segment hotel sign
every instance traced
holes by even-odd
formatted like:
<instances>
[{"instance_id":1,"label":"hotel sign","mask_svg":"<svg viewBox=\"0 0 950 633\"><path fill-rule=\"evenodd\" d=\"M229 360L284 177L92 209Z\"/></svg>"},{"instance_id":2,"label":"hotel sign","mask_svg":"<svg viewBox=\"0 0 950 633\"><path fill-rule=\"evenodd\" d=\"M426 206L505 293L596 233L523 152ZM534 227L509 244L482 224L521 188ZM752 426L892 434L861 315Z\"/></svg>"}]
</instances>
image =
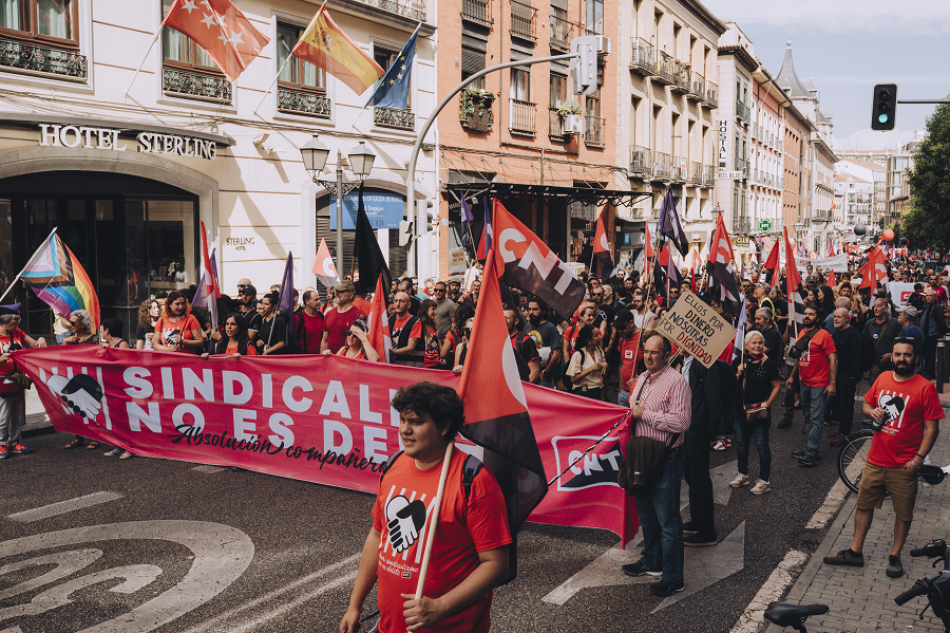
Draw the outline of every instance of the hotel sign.
<instances>
[{"instance_id":1,"label":"hotel sign","mask_svg":"<svg viewBox=\"0 0 950 633\"><path fill-rule=\"evenodd\" d=\"M128 145L120 144L119 135L128 131L106 128L40 123L40 145L90 149L122 151L128 150ZM143 153L159 153L207 159L216 159L216 141L193 138L180 135L141 131L136 135L137 151Z\"/></svg>"},{"instance_id":2,"label":"hotel sign","mask_svg":"<svg viewBox=\"0 0 950 633\"><path fill-rule=\"evenodd\" d=\"M726 167L728 162L728 157L727 146L729 130L729 119L725 119L720 121L719 126L719 143L718 147L719 165L719 169L723 171Z\"/></svg>"}]
</instances>

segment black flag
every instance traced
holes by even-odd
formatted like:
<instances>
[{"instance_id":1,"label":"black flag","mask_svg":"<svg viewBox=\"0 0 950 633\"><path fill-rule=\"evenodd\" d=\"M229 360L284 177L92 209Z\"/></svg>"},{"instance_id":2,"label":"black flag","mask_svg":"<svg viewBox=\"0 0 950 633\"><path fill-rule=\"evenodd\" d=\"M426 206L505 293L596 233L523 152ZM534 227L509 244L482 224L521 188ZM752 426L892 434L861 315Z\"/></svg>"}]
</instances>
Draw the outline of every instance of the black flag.
<instances>
[{"instance_id":1,"label":"black flag","mask_svg":"<svg viewBox=\"0 0 950 633\"><path fill-rule=\"evenodd\" d=\"M387 265L382 253L376 236L365 212L363 197L363 184L361 183L359 188L354 251L354 257L358 266L360 286L364 292L371 290L375 281L382 275L383 279L383 288L388 292L391 287L391 276Z\"/></svg>"}]
</instances>

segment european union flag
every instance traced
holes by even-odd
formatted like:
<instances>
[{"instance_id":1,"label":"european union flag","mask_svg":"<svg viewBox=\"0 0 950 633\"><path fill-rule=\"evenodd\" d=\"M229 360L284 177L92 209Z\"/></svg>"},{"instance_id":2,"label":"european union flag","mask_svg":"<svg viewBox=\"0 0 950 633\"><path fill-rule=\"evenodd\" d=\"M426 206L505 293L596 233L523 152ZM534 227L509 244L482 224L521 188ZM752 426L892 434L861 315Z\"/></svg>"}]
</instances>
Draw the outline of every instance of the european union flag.
<instances>
[{"instance_id":1,"label":"european union flag","mask_svg":"<svg viewBox=\"0 0 950 633\"><path fill-rule=\"evenodd\" d=\"M392 63L364 108L371 105L407 111L411 79L412 64L415 53L416 39L419 30L419 26L406 43L399 55Z\"/></svg>"}]
</instances>

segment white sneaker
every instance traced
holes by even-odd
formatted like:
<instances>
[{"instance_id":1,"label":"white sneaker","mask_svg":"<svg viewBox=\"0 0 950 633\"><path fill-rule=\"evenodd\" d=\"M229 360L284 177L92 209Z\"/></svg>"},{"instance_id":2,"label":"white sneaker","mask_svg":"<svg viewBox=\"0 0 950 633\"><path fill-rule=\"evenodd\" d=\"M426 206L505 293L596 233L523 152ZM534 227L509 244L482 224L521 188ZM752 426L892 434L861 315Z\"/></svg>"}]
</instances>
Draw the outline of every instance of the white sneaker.
<instances>
[{"instance_id":1,"label":"white sneaker","mask_svg":"<svg viewBox=\"0 0 950 633\"><path fill-rule=\"evenodd\" d=\"M105 453L104 452L104 456L111 457L119 456L121 454L122 450L123 449L117 448L113 448L113 449Z\"/></svg>"},{"instance_id":2,"label":"white sneaker","mask_svg":"<svg viewBox=\"0 0 950 633\"><path fill-rule=\"evenodd\" d=\"M747 474L737 473L736 477L728 484L732 487L735 488L746 486L750 484L750 480Z\"/></svg>"},{"instance_id":3,"label":"white sneaker","mask_svg":"<svg viewBox=\"0 0 950 633\"><path fill-rule=\"evenodd\" d=\"M720 439L715 442L715 443L712 448L712 450L719 451L723 451L726 449L726 445L724 440Z\"/></svg>"},{"instance_id":4,"label":"white sneaker","mask_svg":"<svg viewBox=\"0 0 950 633\"><path fill-rule=\"evenodd\" d=\"M755 485L751 488L750 493L757 495L761 495L771 491L770 483L757 478Z\"/></svg>"}]
</instances>

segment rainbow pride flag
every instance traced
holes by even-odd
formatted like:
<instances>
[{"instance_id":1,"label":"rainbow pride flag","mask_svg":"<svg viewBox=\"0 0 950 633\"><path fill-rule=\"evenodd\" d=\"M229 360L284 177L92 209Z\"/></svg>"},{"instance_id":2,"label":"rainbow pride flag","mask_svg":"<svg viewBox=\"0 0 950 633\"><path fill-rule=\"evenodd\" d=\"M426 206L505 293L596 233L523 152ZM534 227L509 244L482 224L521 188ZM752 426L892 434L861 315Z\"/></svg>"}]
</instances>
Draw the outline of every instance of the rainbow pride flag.
<instances>
[{"instance_id":1,"label":"rainbow pride flag","mask_svg":"<svg viewBox=\"0 0 950 633\"><path fill-rule=\"evenodd\" d=\"M92 282L74 254L60 239L54 230L46 241L36 251L20 275L25 284L43 301L66 318L75 310L86 310L92 318L97 330L100 324L100 307Z\"/></svg>"}]
</instances>

